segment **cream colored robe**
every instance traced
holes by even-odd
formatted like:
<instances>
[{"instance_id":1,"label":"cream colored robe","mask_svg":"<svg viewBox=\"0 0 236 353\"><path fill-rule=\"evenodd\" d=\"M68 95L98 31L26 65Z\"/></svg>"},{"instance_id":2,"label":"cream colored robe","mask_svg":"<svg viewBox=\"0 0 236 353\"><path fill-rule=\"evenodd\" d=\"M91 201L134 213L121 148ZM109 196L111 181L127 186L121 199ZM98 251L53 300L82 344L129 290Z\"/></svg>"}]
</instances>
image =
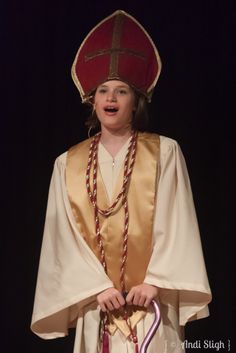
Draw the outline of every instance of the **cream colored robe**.
<instances>
[{"instance_id":1,"label":"cream colored robe","mask_svg":"<svg viewBox=\"0 0 236 353\"><path fill-rule=\"evenodd\" d=\"M206 272L197 222L189 179L183 155L177 142L161 135L160 140L160 168L153 234L153 251L144 282L160 288L159 297L162 319L160 326L148 349L148 353L172 353L185 352L182 346L183 334L182 327L189 321L208 316L208 304L212 298ZM41 254L31 329L39 336L45 339L50 339L64 336L68 334L68 328L76 325L76 335L74 349L74 353L98 353L99 311L95 296L100 292L112 286L99 261L80 235L71 209L67 194L65 182L66 152L56 159L50 187L47 212ZM99 145L99 165L108 196L110 200L119 171L123 163L128 143L126 143L113 160L103 146ZM119 330L110 338L110 353L133 353L133 344L124 338ZM153 320L153 314L150 308L144 319L137 324L137 333L140 344Z\"/></svg>"}]
</instances>

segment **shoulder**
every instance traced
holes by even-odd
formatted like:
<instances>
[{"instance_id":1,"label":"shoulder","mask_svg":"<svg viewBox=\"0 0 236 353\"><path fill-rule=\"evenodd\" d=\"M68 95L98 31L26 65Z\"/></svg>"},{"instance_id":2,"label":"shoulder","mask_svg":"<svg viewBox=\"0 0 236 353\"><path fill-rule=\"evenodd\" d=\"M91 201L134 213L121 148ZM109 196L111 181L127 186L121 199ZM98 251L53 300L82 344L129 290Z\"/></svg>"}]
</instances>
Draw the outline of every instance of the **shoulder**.
<instances>
[{"instance_id":1,"label":"shoulder","mask_svg":"<svg viewBox=\"0 0 236 353\"><path fill-rule=\"evenodd\" d=\"M159 137L159 135L155 133L145 132L139 132L138 135L138 140L143 141L141 140L146 141L144 140L148 141L146 140L151 141L155 141L159 140L160 135Z\"/></svg>"},{"instance_id":2,"label":"shoulder","mask_svg":"<svg viewBox=\"0 0 236 353\"><path fill-rule=\"evenodd\" d=\"M174 139L166 136L155 133L145 132L139 132L138 139L140 141L157 144L160 148L160 158L162 159L168 156L168 155L173 156L182 152L178 142Z\"/></svg>"},{"instance_id":3,"label":"shoulder","mask_svg":"<svg viewBox=\"0 0 236 353\"><path fill-rule=\"evenodd\" d=\"M63 153L56 157L58 158L55 159L54 166L55 167L59 167L57 168L64 167L66 164L67 155L68 151L67 151Z\"/></svg>"},{"instance_id":4,"label":"shoulder","mask_svg":"<svg viewBox=\"0 0 236 353\"><path fill-rule=\"evenodd\" d=\"M87 154L89 150L91 144L92 138L93 137L89 138L80 142L79 143L74 145L68 150L67 155L71 157L75 156L78 157L83 154L85 152L87 156Z\"/></svg>"},{"instance_id":5,"label":"shoulder","mask_svg":"<svg viewBox=\"0 0 236 353\"><path fill-rule=\"evenodd\" d=\"M160 135L160 156L161 164L163 164L167 165L171 163L176 164L179 166L181 165L184 169L186 166L185 158L179 143L174 139L166 136Z\"/></svg>"},{"instance_id":6,"label":"shoulder","mask_svg":"<svg viewBox=\"0 0 236 353\"><path fill-rule=\"evenodd\" d=\"M177 141L172 138L162 135L156 133L144 132L139 132L139 139L148 140L155 140L155 141L159 139L160 140L160 144L163 149L167 149L167 150L171 148L178 147L179 145Z\"/></svg>"},{"instance_id":7,"label":"shoulder","mask_svg":"<svg viewBox=\"0 0 236 353\"><path fill-rule=\"evenodd\" d=\"M180 149L179 143L174 139L166 136L160 135L160 145L161 153L163 156L171 152L171 151L175 151L179 149Z\"/></svg>"},{"instance_id":8,"label":"shoulder","mask_svg":"<svg viewBox=\"0 0 236 353\"><path fill-rule=\"evenodd\" d=\"M85 148L87 149L91 142L91 138L84 140L72 146L66 151L58 156L57 157L55 160L55 164L59 166L65 166L67 161L67 157L69 154L73 154L79 152L77 151L82 150Z\"/></svg>"}]
</instances>

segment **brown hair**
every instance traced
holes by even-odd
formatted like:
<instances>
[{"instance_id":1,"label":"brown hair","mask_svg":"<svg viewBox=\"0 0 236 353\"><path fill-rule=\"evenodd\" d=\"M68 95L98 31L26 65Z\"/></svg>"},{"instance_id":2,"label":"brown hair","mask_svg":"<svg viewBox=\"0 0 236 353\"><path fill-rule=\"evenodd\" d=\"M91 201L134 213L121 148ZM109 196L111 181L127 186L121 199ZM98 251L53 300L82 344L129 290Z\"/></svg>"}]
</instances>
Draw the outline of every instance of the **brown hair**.
<instances>
[{"instance_id":1,"label":"brown hair","mask_svg":"<svg viewBox=\"0 0 236 353\"><path fill-rule=\"evenodd\" d=\"M132 129L143 132L147 130L148 126L149 119L147 107L147 99L143 94L137 93L135 90L136 106L137 107L134 112L132 120ZM93 108L93 106L95 91L89 98L87 102L87 103L91 108L92 106L92 110L85 123L90 132L92 130L99 131L100 129L100 122L97 116L96 112Z\"/></svg>"}]
</instances>

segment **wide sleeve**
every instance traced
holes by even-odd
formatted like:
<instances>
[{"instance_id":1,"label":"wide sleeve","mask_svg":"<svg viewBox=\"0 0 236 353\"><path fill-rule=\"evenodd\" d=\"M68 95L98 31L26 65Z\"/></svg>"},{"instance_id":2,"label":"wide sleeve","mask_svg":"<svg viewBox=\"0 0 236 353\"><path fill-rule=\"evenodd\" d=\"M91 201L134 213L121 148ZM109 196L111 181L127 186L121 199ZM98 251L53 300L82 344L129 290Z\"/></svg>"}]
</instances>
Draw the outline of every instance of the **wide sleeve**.
<instances>
[{"instance_id":1,"label":"wide sleeve","mask_svg":"<svg viewBox=\"0 0 236 353\"><path fill-rule=\"evenodd\" d=\"M153 237L154 241L153 247L153 251L146 274L145 282L156 286L160 288L160 300L172 302L171 296L176 299L177 293L177 307L179 315L179 325L185 325L187 321L205 317L209 315L208 304L211 300L211 292L208 281L203 254L200 235L189 178L184 157L178 144L175 140L161 136L160 170L157 196L157 200L154 223Z\"/></svg>"},{"instance_id":2,"label":"wide sleeve","mask_svg":"<svg viewBox=\"0 0 236 353\"><path fill-rule=\"evenodd\" d=\"M73 321L77 319L79 310L85 305L94 300L96 294L108 288L113 286L111 282L105 273L102 266L78 232L72 213L67 196L65 181L65 164L66 154L64 154L56 160L50 185L45 225L39 265L33 312L31 326L32 331L42 338L47 339L61 337L67 335L68 329L73 325Z\"/></svg>"}]
</instances>

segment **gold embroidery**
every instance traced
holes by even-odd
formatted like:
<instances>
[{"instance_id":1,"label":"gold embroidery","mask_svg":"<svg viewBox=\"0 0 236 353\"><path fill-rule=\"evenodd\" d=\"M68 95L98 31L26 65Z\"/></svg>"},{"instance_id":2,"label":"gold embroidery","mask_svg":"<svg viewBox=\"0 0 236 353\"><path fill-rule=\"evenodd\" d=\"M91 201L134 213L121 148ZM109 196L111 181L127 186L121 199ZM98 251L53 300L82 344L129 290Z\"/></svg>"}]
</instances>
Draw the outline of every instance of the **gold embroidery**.
<instances>
[{"instance_id":1,"label":"gold embroidery","mask_svg":"<svg viewBox=\"0 0 236 353\"><path fill-rule=\"evenodd\" d=\"M141 59L146 60L146 56L141 52L139 52L126 48L115 48L111 49L103 49L96 51L90 53L85 55L85 60L86 62L90 60L95 58L95 57L104 55L108 54L112 55L113 53L118 54L126 54L135 56L140 58Z\"/></svg>"},{"instance_id":2,"label":"gold embroidery","mask_svg":"<svg viewBox=\"0 0 236 353\"><path fill-rule=\"evenodd\" d=\"M119 14L119 15L115 17L115 21L114 25L112 41L112 48L110 49L120 48L120 42L122 33L122 29L124 20L124 18L122 14ZM109 75L108 79L112 78L117 76L118 72L118 63L119 53L117 52L113 52L111 56L110 61Z\"/></svg>"}]
</instances>

